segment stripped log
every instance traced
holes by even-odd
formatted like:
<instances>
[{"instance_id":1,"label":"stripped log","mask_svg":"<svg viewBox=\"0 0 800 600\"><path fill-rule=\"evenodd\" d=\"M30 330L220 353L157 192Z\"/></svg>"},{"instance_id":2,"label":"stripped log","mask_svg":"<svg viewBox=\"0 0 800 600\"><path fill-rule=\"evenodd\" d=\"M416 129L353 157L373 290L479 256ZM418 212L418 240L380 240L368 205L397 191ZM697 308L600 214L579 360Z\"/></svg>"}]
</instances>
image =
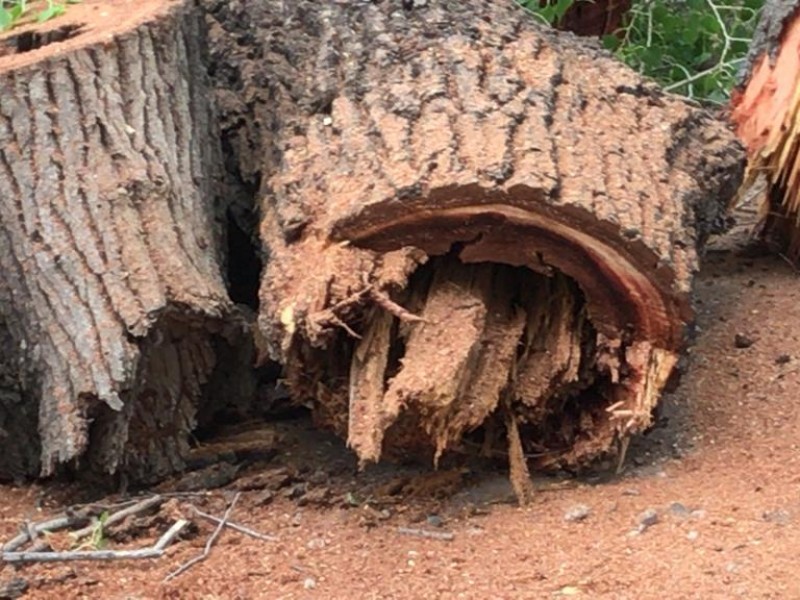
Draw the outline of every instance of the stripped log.
<instances>
[{"instance_id":1,"label":"stripped log","mask_svg":"<svg viewBox=\"0 0 800 600\"><path fill-rule=\"evenodd\" d=\"M544 29L512 2L466 2L366 3L265 2L245 7L209 1L217 69L244 90L247 106L221 94L230 148L246 148L235 161L240 173L261 175L261 236L270 257L262 283L259 321L264 354L284 363L287 382L298 401L312 405L318 421L343 434L364 463L392 453L422 452L435 459L464 437L507 427L516 455L536 454L538 465L576 467L616 449L619 440L650 425L651 410L675 365L691 317L690 290L700 247L720 218L742 175L742 152L728 128L695 106L661 92L592 43ZM376 294L404 307L405 319L376 300ZM256 115L262 129L234 127ZM259 169L252 164L253 152L264 157ZM248 39L249 59L236 44ZM267 26L283 23L280 33Z\"/></svg>"},{"instance_id":2,"label":"stripped log","mask_svg":"<svg viewBox=\"0 0 800 600\"><path fill-rule=\"evenodd\" d=\"M739 85L732 95L732 118L736 125L737 133L747 148L749 162L742 195L765 188L765 192L760 195L760 217L756 232L775 249L784 253L794 263L800 262L800 163L797 158L800 147L800 3L795 0L766 0L747 61L741 72Z\"/></svg>"}]
</instances>

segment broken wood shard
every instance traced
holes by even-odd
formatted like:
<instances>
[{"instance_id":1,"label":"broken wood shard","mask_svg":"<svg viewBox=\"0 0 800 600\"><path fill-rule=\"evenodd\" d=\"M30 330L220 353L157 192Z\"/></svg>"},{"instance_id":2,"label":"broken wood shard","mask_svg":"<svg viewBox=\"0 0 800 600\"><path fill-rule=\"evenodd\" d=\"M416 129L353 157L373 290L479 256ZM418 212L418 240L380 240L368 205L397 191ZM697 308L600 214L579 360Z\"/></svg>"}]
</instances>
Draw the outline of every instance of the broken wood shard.
<instances>
[{"instance_id":1,"label":"broken wood shard","mask_svg":"<svg viewBox=\"0 0 800 600\"><path fill-rule=\"evenodd\" d=\"M736 125L738 135L747 148L750 160L742 189L745 196L766 182L766 191L760 194L760 221L757 226L758 233L796 264L800 259L800 162L797 157L800 146L800 21L799 2L792 0L768 0L763 8L746 67L742 71L740 84L731 96L732 119Z\"/></svg>"}]
</instances>

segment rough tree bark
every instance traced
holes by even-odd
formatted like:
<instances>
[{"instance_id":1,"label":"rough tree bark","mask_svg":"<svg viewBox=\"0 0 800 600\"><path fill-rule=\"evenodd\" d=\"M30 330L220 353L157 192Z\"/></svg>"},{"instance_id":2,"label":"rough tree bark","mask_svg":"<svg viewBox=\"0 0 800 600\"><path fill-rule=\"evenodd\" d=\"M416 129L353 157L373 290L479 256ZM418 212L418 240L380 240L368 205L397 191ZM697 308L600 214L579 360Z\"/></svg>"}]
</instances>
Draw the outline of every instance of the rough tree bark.
<instances>
[{"instance_id":1,"label":"rough tree bark","mask_svg":"<svg viewBox=\"0 0 800 600\"><path fill-rule=\"evenodd\" d=\"M99 6L75 7L68 25L53 21L44 32L28 27L4 37L0 59L0 325L3 352L0 395L0 477L53 473L58 463L85 463L103 472L125 471L139 480L152 480L182 467L189 432L195 426L203 392L212 382L217 353L237 346L236 316L224 285L221 222L221 162L219 138L206 71L205 27L201 15L187 2L145 2L135 6L101 7L111 21L84 25L79 22Z\"/></svg>"},{"instance_id":2,"label":"rough tree bark","mask_svg":"<svg viewBox=\"0 0 800 600\"><path fill-rule=\"evenodd\" d=\"M236 388L246 403L252 371L247 320L226 293L225 211L247 229L255 198L261 211L258 232L268 261L261 284L257 342L261 360L279 360L296 401L312 405L318 421L341 432L365 463L393 451L440 454L469 435L492 451L497 433L505 431L517 490L524 496L525 453L537 456L541 465L577 466L615 449L629 434L643 429L679 354L691 316L690 291L700 246L717 223L741 173L741 152L726 127L698 108L661 92L589 42L543 29L510 0L327 2L260 0L151 1L113 17L111 29L75 28L60 36L56 52L30 48L40 37L17 38L0 62L0 305L2 312L0 422L8 451L0 458L0 475L53 471L58 463L80 461L108 473L120 469L140 480L181 468L198 414L213 418L217 397Z\"/></svg>"},{"instance_id":3,"label":"rough tree bark","mask_svg":"<svg viewBox=\"0 0 800 600\"><path fill-rule=\"evenodd\" d=\"M689 296L699 246L716 224L739 179L743 158L728 129L698 108L661 92L589 42L543 30L512 2L429 2L404 10L399 2L359 3L264 2L259 5L211 2L212 42L220 71L237 83L250 103L227 102L229 146L247 148L240 164L252 171L251 154L261 155L262 238L270 256L262 282L260 325L264 353L286 364L287 382L298 400L310 401L320 422L340 431L364 462L377 460L384 452L430 449L435 457L484 424L483 444L492 446L491 432L506 427L512 453L537 455L541 465L577 466L614 449L630 434L648 427L651 411L676 362L691 315ZM264 130L234 127L256 115Z\"/></svg>"},{"instance_id":4,"label":"rough tree bark","mask_svg":"<svg viewBox=\"0 0 800 600\"><path fill-rule=\"evenodd\" d=\"M800 261L800 167L798 161L798 148L800 144L800 131L798 127L798 113L800 105L800 2L793 0L768 0L764 6L749 55L740 75L740 83L732 98L732 117L738 134L746 146L750 159L743 189L745 193L766 183L766 193L762 195L760 222L757 229L764 239L795 262Z\"/></svg>"}]
</instances>

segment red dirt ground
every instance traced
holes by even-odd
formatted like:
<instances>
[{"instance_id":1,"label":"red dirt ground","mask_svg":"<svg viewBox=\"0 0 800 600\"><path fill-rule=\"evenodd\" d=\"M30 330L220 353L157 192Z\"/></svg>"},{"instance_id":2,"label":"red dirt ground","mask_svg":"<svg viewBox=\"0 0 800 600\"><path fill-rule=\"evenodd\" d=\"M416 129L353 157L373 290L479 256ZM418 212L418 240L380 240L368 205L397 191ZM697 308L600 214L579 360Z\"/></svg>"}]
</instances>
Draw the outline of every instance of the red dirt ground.
<instances>
[{"instance_id":1,"label":"red dirt ground","mask_svg":"<svg viewBox=\"0 0 800 600\"><path fill-rule=\"evenodd\" d=\"M280 435L278 457L249 467L247 473L269 472L261 490L244 491L230 519L278 537L273 543L250 538L226 529L206 561L168 583L161 582L169 572L201 551L213 527L202 521L192 538L174 543L162 559L135 563L81 563L1 569L0 582L20 576L31 585L25 598L221 598L545 598L565 596L618 599L680 598L800 598L795 562L800 548L800 406L797 401L800 355L800 276L780 258L757 256L743 248L719 245L708 253L698 287L699 329L689 369L676 393L666 398L658 427L631 446L622 474L537 479L538 494L530 507L516 507L501 466L470 463L457 456L448 469L432 476L414 467L381 466L357 476L353 457L340 443L298 421L268 425ZM56 502L78 502L78 489L33 486L0 488L0 537L10 540L25 519L40 520L57 511ZM221 516L232 492L216 490L203 497L173 499L144 536L123 545L110 540L110 547L135 547L151 543L191 502ZM403 535L397 529L402 526L455 534L451 541ZM566 521L565 513L583 504L590 512L582 521ZM643 511L657 510L658 522L637 532ZM751 338L751 347L737 348L736 334ZM133 536L131 523L122 528Z\"/></svg>"}]
</instances>

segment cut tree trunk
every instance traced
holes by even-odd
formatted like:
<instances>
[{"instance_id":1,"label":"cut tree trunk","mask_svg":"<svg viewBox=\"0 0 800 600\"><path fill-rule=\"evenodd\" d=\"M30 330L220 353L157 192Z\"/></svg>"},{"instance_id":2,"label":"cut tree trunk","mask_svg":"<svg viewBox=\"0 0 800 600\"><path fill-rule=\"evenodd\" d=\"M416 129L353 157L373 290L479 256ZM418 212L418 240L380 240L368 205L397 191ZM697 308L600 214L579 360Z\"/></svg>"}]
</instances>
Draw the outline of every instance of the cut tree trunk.
<instances>
[{"instance_id":1,"label":"cut tree trunk","mask_svg":"<svg viewBox=\"0 0 800 600\"><path fill-rule=\"evenodd\" d=\"M243 335L224 285L220 142L206 71L205 27L201 15L187 2L140 2L135 6L89 2L70 7L68 23L55 19L43 29L31 24L0 38L0 436L0 478L53 473L59 463L77 464L108 473L124 471L138 480L151 480L180 469L205 388L215 386L217 355L239 352Z\"/></svg>"},{"instance_id":2,"label":"cut tree trunk","mask_svg":"<svg viewBox=\"0 0 800 600\"><path fill-rule=\"evenodd\" d=\"M528 494L526 454L542 466L576 466L617 449L629 435L644 428L679 355L691 317L690 292L700 246L717 224L741 174L741 152L727 128L694 106L662 93L593 44L542 28L511 0L336 2L265 0L152 0L133 4L86 0L43 28L32 24L0 39L0 433L3 437L0 477L53 472L64 463L148 481L183 467L192 428L213 422L220 410L247 411L254 398L253 332L261 361L279 360L296 402L312 406L316 420L344 435L363 463L401 452L439 458L467 437L489 452L506 443L515 487L522 498ZM258 327L251 327L241 300L256 308L252 293L259 257L239 253L251 224L268 260L259 289ZM225 232L240 230L243 238L229 244Z\"/></svg>"},{"instance_id":3,"label":"cut tree trunk","mask_svg":"<svg viewBox=\"0 0 800 600\"><path fill-rule=\"evenodd\" d=\"M269 256L260 293L261 352L283 363L288 384L298 401L310 403L319 422L340 432L365 464L387 454L414 452L437 459L468 435L491 448L493 431L507 430L511 456L534 455L539 466L577 467L618 448L630 434L643 430L679 355L691 317L690 292L700 247L720 218L742 175L742 153L730 130L697 107L658 90L592 43L542 28L513 2L416 3L208 2L218 86L233 79L243 94L221 93L223 128L230 148L240 148L238 172L261 181L261 236ZM259 168L252 163L252 153L265 157ZM236 123L260 122L261 130Z\"/></svg>"},{"instance_id":4,"label":"cut tree trunk","mask_svg":"<svg viewBox=\"0 0 800 600\"><path fill-rule=\"evenodd\" d=\"M761 203L760 220L757 230L766 241L796 263L800 260L800 163L797 158L800 147L800 3L795 0L766 0L747 62L741 73L740 82L732 97L732 117L738 134L747 148L749 161L743 192L765 188Z\"/></svg>"}]
</instances>

